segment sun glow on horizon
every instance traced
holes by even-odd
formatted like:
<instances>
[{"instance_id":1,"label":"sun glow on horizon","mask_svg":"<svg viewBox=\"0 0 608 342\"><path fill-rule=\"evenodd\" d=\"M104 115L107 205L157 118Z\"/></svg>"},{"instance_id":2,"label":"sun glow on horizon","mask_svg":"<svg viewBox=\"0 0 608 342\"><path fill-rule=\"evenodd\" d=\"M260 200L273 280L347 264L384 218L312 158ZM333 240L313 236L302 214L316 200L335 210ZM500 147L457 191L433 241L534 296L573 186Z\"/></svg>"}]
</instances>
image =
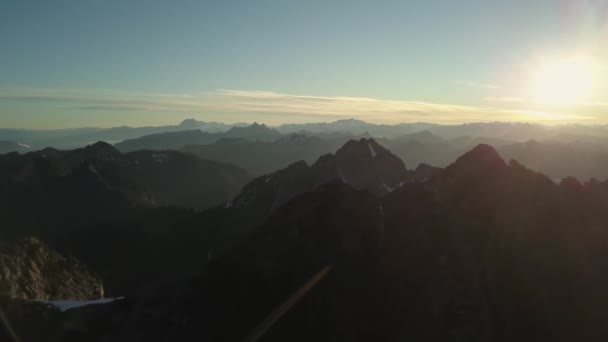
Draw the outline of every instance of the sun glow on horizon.
<instances>
[{"instance_id":1,"label":"sun glow on horizon","mask_svg":"<svg viewBox=\"0 0 608 342\"><path fill-rule=\"evenodd\" d=\"M581 57L565 58L549 60L545 60L538 64L532 72L531 89L531 95L536 102L551 105L572 105L589 99L592 94L596 72L594 63L590 59Z\"/></svg>"}]
</instances>

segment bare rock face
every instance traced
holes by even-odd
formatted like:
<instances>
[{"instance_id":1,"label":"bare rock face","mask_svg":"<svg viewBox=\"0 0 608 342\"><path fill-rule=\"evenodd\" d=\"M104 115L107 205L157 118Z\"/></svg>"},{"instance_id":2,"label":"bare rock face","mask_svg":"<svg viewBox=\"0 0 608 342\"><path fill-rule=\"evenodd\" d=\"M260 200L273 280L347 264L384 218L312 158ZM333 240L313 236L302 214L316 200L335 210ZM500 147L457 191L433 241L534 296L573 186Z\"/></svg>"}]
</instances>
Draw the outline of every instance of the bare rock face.
<instances>
[{"instance_id":1,"label":"bare rock face","mask_svg":"<svg viewBox=\"0 0 608 342\"><path fill-rule=\"evenodd\" d=\"M21 299L44 300L89 300L103 298L104 292L101 280L80 261L72 257L66 257L35 238L25 238L12 243L0 243L0 295Z\"/></svg>"}]
</instances>

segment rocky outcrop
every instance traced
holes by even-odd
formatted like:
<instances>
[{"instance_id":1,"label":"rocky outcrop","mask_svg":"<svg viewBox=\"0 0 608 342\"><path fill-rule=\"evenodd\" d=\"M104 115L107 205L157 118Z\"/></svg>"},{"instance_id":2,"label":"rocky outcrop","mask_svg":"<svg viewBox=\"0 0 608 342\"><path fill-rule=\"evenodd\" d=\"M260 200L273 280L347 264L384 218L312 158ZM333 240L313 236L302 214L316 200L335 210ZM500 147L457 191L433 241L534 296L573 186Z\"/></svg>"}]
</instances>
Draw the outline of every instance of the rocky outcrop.
<instances>
[{"instance_id":1,"label":"rocky outcrop","mask_svg":"<svg viewBox=\"0 0 608 342\"><path fill-rule=\"evenodd\" d=\"M35 238L25 238L12 243L0 243L0 290L2 295L14 298L40 300L87 300L103 298L104 290L100 279L78 260L61 254Z\"/></svg>"}]
</instances>

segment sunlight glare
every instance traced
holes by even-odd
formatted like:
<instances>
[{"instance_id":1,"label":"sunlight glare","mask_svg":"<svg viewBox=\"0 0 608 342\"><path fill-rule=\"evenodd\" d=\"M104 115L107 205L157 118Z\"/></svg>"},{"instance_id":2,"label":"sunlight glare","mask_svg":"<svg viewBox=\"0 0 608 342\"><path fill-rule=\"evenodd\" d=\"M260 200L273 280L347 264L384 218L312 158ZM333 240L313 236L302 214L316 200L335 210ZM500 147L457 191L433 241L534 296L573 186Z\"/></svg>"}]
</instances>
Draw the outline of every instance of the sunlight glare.
<instances>
[{"instance_id":1,"label":"sunlight glare","mask_svg":"<svg viewBox=\"0 0 608 342\"><path fill-rule=\"evenodd\" d=\"M590 60L583 58L571 58L546 61L539 64L533 72L532 79L532 94L535 100L540 103L552 105L566 105L575 104L588 98L591 96L594 79L594 65Z\"/></svg>"}]
</instances>

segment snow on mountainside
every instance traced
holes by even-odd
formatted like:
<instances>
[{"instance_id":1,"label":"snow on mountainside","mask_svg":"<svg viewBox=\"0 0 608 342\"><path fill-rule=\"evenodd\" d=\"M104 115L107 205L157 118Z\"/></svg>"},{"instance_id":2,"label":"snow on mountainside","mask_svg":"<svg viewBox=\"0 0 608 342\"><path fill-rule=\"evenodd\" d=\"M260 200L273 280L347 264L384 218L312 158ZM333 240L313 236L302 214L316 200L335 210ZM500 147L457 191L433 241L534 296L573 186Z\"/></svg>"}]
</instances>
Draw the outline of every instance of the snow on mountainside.
<instances>
[{"instance_id":1,"label":"snow on mountainside","mask_svg":"<svg viewBox=\"0 0 608 342\"><path fill-rule=\"evenodd\" d=\"M80 308L89 305L107 304L115 301L123 299L125 297L119 297L115 298L105 298L96 300L84 301L43 301L43 303L56 307L59 311L64 312L71 309Z\"/></svg>"}]
</instances>

